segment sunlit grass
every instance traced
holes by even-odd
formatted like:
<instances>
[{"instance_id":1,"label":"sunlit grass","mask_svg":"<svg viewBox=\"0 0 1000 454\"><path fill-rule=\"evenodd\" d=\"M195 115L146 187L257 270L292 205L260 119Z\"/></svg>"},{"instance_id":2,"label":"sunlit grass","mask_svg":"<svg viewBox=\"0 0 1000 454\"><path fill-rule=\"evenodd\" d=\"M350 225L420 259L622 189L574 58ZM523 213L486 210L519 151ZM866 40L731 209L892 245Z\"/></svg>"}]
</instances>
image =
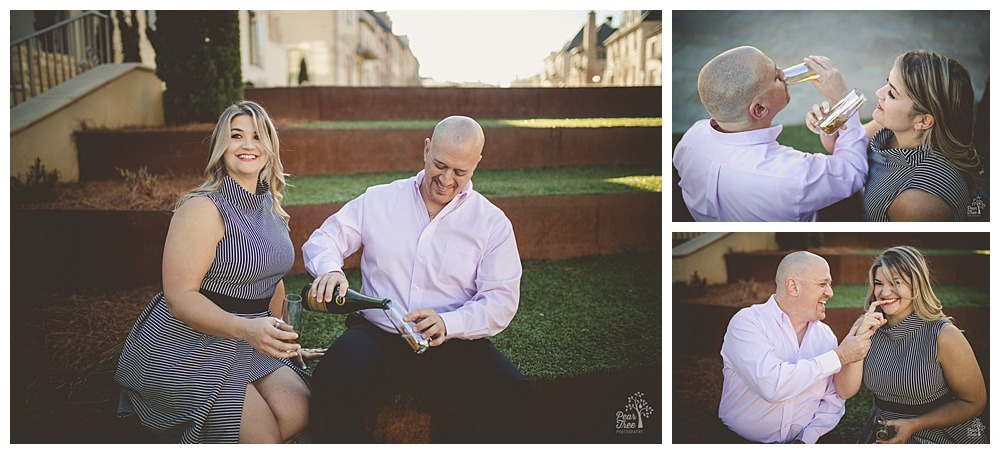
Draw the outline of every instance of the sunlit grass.
<instances>
[{"instance_id":1,"label":"sunlit grass","mask_svg":"<svg viewBox=\"0 0 1000 454\"><path fill-rule=\"evenodd\" d=\"M488 169L476 170L473 180L475 190L487 197L520 197L562 195L608 194L636 192L662 192L662 180L661 169L649 166L637 167L611 166L583 166L573 167L520 169ZM320 175L287 178L293 186L286 189L283 203L287 206L346 202L360 195L370 186L388 183L398 179L412 177L416 172L386 172L349 175Z\"/></svg>"},{"instance_id":2,"label":"sunlit grass","mask_svg":"<svg viewBox=\"0 0 1000 454\"><path fill-rule=\"evenodd\" d=\"M662 192L662 175L652 175L650 176L631 176L605 179L606 182L624 185L651 192Z\"/></svg>"},{"instance_id":3,"label":"sunlit grass","mask_svg":"<svg viewBox=\"0 0 1000 454\"><path fill-rule=\"evenodd\" d=\"M481 126L491 128L611 128L636 127L662 127L662 117L626 117L624 118L575 118L553 119L476 119ZM290 127L300 129L330 129L339 130L362 129L433 129L439 120L432 119L424 120L370 120L313 122L295 125Z\"/></svg>"},{"instance_id":4,"label":"sunlit grass","mask_svg":"<svg viewBox=\"0 0 1000 454\"><path fill-rule=\"evenodd\" d=\"M489 120L482 126L500 127L504 126L530 128L604 128L627 127L662 127L662 118L583 118L581 119L511 119Z\"/></svg>"}]
</instances>

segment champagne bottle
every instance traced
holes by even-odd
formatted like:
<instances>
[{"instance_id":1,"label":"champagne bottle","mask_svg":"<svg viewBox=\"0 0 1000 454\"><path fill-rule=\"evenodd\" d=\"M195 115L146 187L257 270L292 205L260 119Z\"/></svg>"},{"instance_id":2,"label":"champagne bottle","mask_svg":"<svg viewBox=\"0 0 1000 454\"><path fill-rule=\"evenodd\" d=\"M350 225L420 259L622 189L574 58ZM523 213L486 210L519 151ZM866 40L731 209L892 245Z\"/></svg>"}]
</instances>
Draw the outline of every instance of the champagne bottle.
<instances>
[{"instance_id":1,"label":"champagne bottle","mask_svg":"<svg viewBox=\"0 0 1000 454\"><path fill-rule=\"evenodd\" d=\"M421 354L429 348L429 341L423 338L414 328L415 324L411 322L405 322L403 318L405 314L398 304L389 299L379 299L364 295L349 288L345 296L339 296L339 285L333 290L334 300L330 302L322 302L310 292L312 283L303 288L301 295L305 302L304 307L312 311L340 314L344 314L365 309L382 309L398 332L407 342L416 354Z\"/></svg>"},{"instance_id":2,"label":"champagne bottle","mask_svg":"<svg viewBox=\"0 0 1000 454\"><path fill-rule=\"evenodd\" d=\"M339 296L339 285L333 290L334 300L329 302L322 302L310 292L312 284L310 283L305 286L302 292L302 297L306 302L306 308L313 311L333 313L336 314L345 314L359 310L370 309L385 309L390 300L386 299L379 299L367 296L349 288L345 296Z\"/></svg>"}]
</instances>

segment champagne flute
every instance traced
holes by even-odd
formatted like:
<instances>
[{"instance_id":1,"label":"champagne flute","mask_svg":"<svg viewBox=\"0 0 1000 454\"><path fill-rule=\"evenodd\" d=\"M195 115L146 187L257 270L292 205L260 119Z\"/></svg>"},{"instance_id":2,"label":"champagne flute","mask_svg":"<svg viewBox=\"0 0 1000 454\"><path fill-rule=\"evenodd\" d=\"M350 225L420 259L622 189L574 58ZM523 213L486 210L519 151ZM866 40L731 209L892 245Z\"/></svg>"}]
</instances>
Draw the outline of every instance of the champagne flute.
<instances>
[{"instance_id":1,"label":"champagne flute","mask_svg":"<svg viewBox=\"0 0 1000 454\"><path fill-rule=\"evenodd\" d=\"M282 318L283 322L289 325L298 336L296 339L284 340L288 343L296 343L300 342L302 334L302 300L300 295L296 294L285 294Z\"/></svg>"}]
</instances>

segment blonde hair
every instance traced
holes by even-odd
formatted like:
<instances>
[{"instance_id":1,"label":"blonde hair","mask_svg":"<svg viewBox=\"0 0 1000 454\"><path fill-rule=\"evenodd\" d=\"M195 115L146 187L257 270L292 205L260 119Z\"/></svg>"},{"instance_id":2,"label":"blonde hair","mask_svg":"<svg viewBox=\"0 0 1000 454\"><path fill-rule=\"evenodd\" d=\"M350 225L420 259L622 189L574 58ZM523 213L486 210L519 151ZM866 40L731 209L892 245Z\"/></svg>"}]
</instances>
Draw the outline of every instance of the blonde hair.
<instances>
[{"instance_id":1,"label":"blonde hair","mask_svg":"<svg viewBox=\"0 0 1000 454\"><path fill-rule=\"evenodd\" d=\"M958 61L938 53L925 50L914 50L902 54L895 58L894 67L902 80L906 91L913 102L914 115L932 115L935 124L921 135L922 146L941 152L961 172L970 186L978 185L982 177L983 164L974 144L974 94L969 73Z\"/></svg>"},{"instance_id":2,"label":"blonde hair","mask_svg":"<svg viewBox=\"0 0 1000 454\"><path fill-rule=\"evenodd\" d=\"M952 318L947 316L943 313L941 302L934 293L931 282L929 269L923 256L917 249L909 246L897 246L886 250L876 258L869 272L868 289L867 299L863 307L867 309L876 299L874 283L876 271L881 267L893 280L900 279L910 284L912 294L910 298L915 311L924 321L947 320L952 323Z\"/></svg>"},{"instance_id":3,"label":"blonde hair","mask_svg":"<svg viewBox=\"0 0 1000 454\"><path fill-rule=\"evenodd\" d=\"M175 210L190 198L218 191L224 177L227 173L223 158L230 142L229 136L232 119L245 115L251 117L263 146L267 152L268 160L258 177L258 181L266 181L269 185L275 211L284 221L287 228L290 217L280 204L284 198L283 191L286 186L285 178L287 174L283 173L283 166L280 159L278 134L271 118L261 106L251 101L240 101L230 106L221 114L212 134L209 160L205 170L206 181L180 198L175 206Z\"/></svg>"}]
</instances>

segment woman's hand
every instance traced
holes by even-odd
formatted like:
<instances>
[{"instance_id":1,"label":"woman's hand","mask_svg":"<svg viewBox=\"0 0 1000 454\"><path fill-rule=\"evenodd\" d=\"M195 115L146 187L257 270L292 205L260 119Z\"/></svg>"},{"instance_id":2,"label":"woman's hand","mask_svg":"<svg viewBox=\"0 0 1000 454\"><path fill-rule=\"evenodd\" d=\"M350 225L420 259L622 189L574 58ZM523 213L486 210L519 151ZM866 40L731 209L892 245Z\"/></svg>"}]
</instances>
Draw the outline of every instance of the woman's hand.
<instances>
[{"instance_id":1,"label":"woman's hand","mask_svg":"<svg viewBox=\"0 0 1000 454\"><path fill-rule=\"evenodd\" d=\"M875 443L882 444L882 443L891 444L905 444L917 430L916 423L916 418L912 419L906 419L886 420L886 426L895 428L895 435L886 441L876 440Z\"/></svg>"},{"instance_id":2,"label":"woman's hand","mask_svg":"<svg viewBox=\"0 0 1000 454\"><path fill-rule=\"evenodd\" d=\"M303 369L307 369L306 363L313 360L320 358L325 355L327 349L307 348L298 350L298 355L291 359L294 364Z\"/></svg>"},{"instance_id":3,"label":"woman's hand","mask_svg":"<svg viewBox=\"0 0 1000 454\"><path fill-rule=\"evenodd\" d=\"M823 94L825 98L831 102L837 102L850 92L839 70L829 58L821 56L811 56L804 59L804 63L819 74L819 78L811 81L816 88Z\"/></svg>"},{"instance_id":4,"label":"woman's hand","mask_svg":"<svg viewBox=\"0 0 1000 454\"><path fill-rule=\"evenodd\" d=\"M242 327L243 334L240 338L245 341L258 351L265 355L277 358L292 358L298 355L299 345L293 342L298 336L291 328L291 326L274 317L260 317L251 319L244 319Z\"/></svg>"},{"instance_id":5,"label":"woman's hand","mask_svg":"<svg viewBox=\"0 0 1000 454\"><path fill-rule=\"evenodd\" d=\"M884 325L887 321L883 313L876 311L877 308L886 301L879 300L872 303L868 311L859 318L859 322L855 324L856 329L853 331L855 335L871 330L877 329Z\"/></svg>"}]
</instances>

